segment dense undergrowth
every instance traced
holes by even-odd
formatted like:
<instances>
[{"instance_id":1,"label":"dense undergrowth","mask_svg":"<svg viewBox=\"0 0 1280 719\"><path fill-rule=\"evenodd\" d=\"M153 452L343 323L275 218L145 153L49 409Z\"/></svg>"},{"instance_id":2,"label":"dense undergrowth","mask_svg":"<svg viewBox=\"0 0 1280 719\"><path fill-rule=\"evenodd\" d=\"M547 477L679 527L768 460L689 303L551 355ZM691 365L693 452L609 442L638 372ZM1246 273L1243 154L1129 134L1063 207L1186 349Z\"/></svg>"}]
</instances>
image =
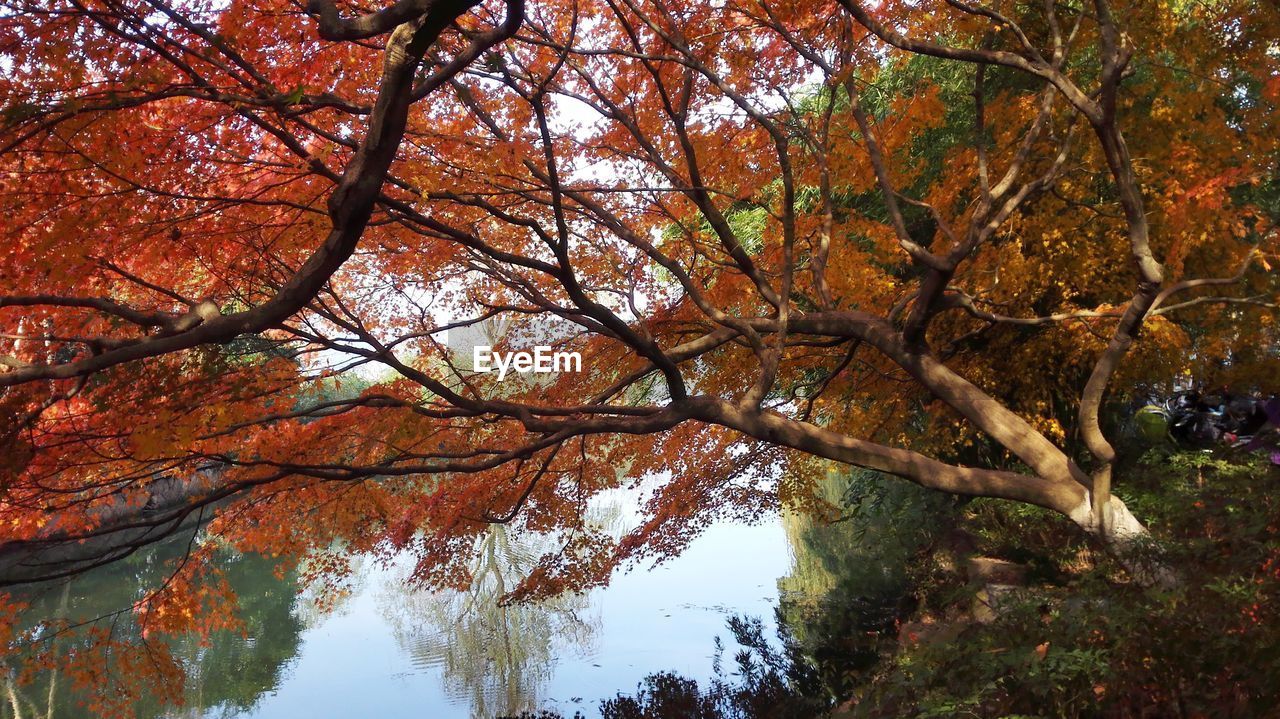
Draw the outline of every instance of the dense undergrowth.
<instances>
[{"instance_id":1,"label":"dense undergrowth","mask_svg":"<svg viewBox=\"0 0 1280 719\"><path fill-rule=\"evenodd\" d=\"M1280 471L1258 456L1152 450L1135 460L1120 495L1153 532L1143 558L1172 568L1178 579L1174 587L1146 588L1134 584L1112 556L1085 542L1069 523L1049 513L986 500L973 501L964 508L960 523L974 535L979 553L1028 565L1028 585L1003 596L991 623L968 623L958 611L975 589L932 561L921 563L913 587L922 604L921 615L953 627L937 639L906 643L861 689L853 716L982 716L1253 717L1274 715L1280 698L1280 548Z\"/></svg>"}]
</instances>

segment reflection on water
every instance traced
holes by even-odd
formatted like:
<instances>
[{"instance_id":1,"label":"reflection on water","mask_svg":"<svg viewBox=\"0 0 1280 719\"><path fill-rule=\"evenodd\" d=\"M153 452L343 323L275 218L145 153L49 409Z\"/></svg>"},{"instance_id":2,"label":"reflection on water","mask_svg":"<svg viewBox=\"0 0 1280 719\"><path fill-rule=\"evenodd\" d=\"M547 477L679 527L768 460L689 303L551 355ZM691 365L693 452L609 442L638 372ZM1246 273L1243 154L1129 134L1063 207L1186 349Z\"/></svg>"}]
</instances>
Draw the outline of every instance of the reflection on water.
<instances>
[{"instance_id":1,"label":"reflection on water","mask_svg":"<svg viewBox=\"0 0 1280 719\"><path fill-rule=\"evenodd\" d=\"M867 471L833 467L815 484L822 499L840 508L844 521L823 524L805 516L786 514L782 522L795 559L791 571L777 582L780 590L779 614L796 646L817 673L829 700L838 703L847 699L897 646L898 623L915 609L907 567L931 545L935 532L947 525L940 518L953 499L947 495Z\"/></svg>"},{"instance_id":2,"label":"reflection on water","mask_svg":"<svg viewBox=\"0 0 1280 719\"><path fill-rule=\"evenodd\" d=\"M554 670L554 661L572 654L589 656L599 627L598 610L590 605L585 595L565 595L541 602L505 605L498 601L523 577L537 554L511 537L505 525L491 528L478 549L471 588L467 591L431 592L410 589L404 582L390 584L379 598L380 610L416 671L441 673L443 690L448 700L460 706L470 705L472 717L480 718L534 711Z\"/></svg>"},{"instance_id":3,"label":"reflection on water","mask_svg":"<svg viewBox=\"0 0 1280 719\"><path fill-rule=\"evenodd\" d=\"M130 714L141 719L176 717L490 717L540 708L594 715L597 700L632 690L647 673L670 669L698 679L710 676L715 637L723 635L726 615L734 612L771 618L776 600L775 581L790 565L785 536L777 520L754 526L714 525L678 558L648 571L639 567L603 589L532 604L501 606L495 599L510 590L542 549L497 527L479 545L469 591L430 592L407 585L408 563L359 561L348 596L332 608L309 601L313 588L301 586L295 574L276 575L274 565L263 558L219 550L214 561L240 599L243 631L215 631L205 643L193 637L158 643L143 636L132 613L121 611L163 580L168 566L186 550L186 539L143 551L119 563L29 595L31 621L18 633L22 642L53 649L58 657L91 650L86 627L53 636L56 617L87 625L113 642L103 654L100 674L68 678L55 667L39 672L31 683L14 683L11 659L0 659L0 719L96 717L95 710L79 706L90 694L82 684L116 681L144 667L163 669L166 653L174 668L160 695L129 700Z\"/></svg>"},{"instance_id":4,"label":"reflection on water","mask_svg":"<svg viewBox=\"0 0 1280 719\"><path fill-rule=\"evenodd\" d=\"M125 689L129 678L117 676L134 665L119 655L127 651L158 669L170 668L183 680L169 685L169 696L142 696L128 703L135 717L234 716L253 712L263 695L277 687L300 645L301 623L292 610L296 584L293 575L275 576L273 564L259 557L226 551L216 552L212 561L240 598L243 632L216 632L205 641L192 636L158 642L146 639L128 606L165 580L170 566L186 552L188 538L179 539L130 556L119 563L54 586L42 586L19 597L31 605L29 625L20 627L18 635L30 645L48 649L51 658L85 656L70 676L57 662L27 683L16 682L9 661L0 665L0 680L4 693L0 717L94 717L99 711L86 705L93 684L118 678ZM100 674L82 674L85 668L102 670Z\"/></svg>"}]
</instances>

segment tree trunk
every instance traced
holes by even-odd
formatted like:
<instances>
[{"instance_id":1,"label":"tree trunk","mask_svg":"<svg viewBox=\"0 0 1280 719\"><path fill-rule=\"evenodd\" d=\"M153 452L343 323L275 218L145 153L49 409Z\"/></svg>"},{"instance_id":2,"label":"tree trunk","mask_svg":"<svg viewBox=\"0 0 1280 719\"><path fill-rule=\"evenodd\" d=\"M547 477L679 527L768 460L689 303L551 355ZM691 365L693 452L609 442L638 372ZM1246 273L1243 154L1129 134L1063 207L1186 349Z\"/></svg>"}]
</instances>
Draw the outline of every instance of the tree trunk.
<instances>
[{"instance_id":1,"label":"tree trunk","mask_svg":"<svg viewBox=\"0 0 1280 719\"><path fill-rule=\"evenodd\" d=\"M1092 536L1100 540L1125 568L1135 582L1145 587L1172 587L1179 583L1176 574L1152 549L1149 530L1135 517L1122 500L1114 496L1107 497L1100 513L1096 511L1091 502L1092 495L1086 495L1086 499L1068 515L1073 521Z\"/></svg>"}]
</instances>

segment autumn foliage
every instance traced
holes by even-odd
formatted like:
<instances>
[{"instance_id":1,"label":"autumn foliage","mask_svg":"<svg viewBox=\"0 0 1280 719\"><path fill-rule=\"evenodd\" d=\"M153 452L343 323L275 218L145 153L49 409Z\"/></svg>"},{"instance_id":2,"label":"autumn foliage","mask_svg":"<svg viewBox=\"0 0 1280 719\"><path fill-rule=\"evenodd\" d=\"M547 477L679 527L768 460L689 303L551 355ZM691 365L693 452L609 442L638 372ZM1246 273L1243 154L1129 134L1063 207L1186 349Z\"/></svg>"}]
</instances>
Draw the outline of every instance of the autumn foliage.
<instances>
[{"instance_id":1,"label":"autumn foliage","mask_svg":"<svg viewBox=\"0 0 1280 719\"><path fill-rule=\"evenodd\" d=\"M559 540L513 597L602 583L621 562L672 554L716 516L756 513L783 498L816 506L809 470L816 459L869 467L944 491L1024 501L1068 515L1084 530L1121 544L1143 529L1110 489L1124 490L1108 435L1134 386L1169 386L1180 378L1264 392L1280 390L1276 347L1280 19L1274 5L1246 0L1029 3L562 0L344 2L271 0L8 0L0 12L0 416L0 553L65 544L95 547L52 567L5 564L2 585L83 570L196 519L214 518L209 535L242 549L295 558L340 539L349 550L416 552L422 581L465 585L468 550L491 523L503 522ZM475 373L445 337L485 329L499 346L520 349L534 336L583 356L584 372L506 379ZM592 497L629 485L645 488L644 518L620 538L585 519Z\"/></svg>"}]
</instances>

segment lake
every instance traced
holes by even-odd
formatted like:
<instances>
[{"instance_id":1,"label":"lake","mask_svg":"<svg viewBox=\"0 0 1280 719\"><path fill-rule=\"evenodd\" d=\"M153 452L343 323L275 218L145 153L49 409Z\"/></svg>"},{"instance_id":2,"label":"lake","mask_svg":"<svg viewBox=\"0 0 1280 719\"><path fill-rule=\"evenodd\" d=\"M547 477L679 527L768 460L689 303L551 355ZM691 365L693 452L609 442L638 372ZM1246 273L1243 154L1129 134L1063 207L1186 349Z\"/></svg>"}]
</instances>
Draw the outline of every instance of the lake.
<instances>
[{"instance_id":1,"label":"lake","mask_svg":"<svg viewBox=\"0 0 1280 719\"><path fill-rule=\"evenodd\" d=\"M141 701L134 706L137 717L235 717L273 719L304 717L491 717L539 708L595 716L600 699L633 692L641 678L658 671L673 671L701 681L712 675L716 636L733 646L724 623L731 614L759 616L772 631L779 579L791 569L792 559L783 525L775 514L756 525L715 523L677 558L652 568L640 567L616 576L608 587L537 603L500 606L496 599L513 585L523 562L534 553L497 527L476 551L476 580L470 592L431 592L406 585L407 562L383 563L357 558L348 593L333 602L321 601L315 588L301 585L295 572L277 578L266 559L224 551L218 559L241 601L246 633L220 632L206 645L178 640L173 649L186 674L183 708L162 700ZM161 545L56 588L45 588L36 600L38 612L84 620L126 605L183 547ZM5 682L13 700L0 703L0 717L90 717L56 671L28 686Z\"/></svg>"}]
</instances>

